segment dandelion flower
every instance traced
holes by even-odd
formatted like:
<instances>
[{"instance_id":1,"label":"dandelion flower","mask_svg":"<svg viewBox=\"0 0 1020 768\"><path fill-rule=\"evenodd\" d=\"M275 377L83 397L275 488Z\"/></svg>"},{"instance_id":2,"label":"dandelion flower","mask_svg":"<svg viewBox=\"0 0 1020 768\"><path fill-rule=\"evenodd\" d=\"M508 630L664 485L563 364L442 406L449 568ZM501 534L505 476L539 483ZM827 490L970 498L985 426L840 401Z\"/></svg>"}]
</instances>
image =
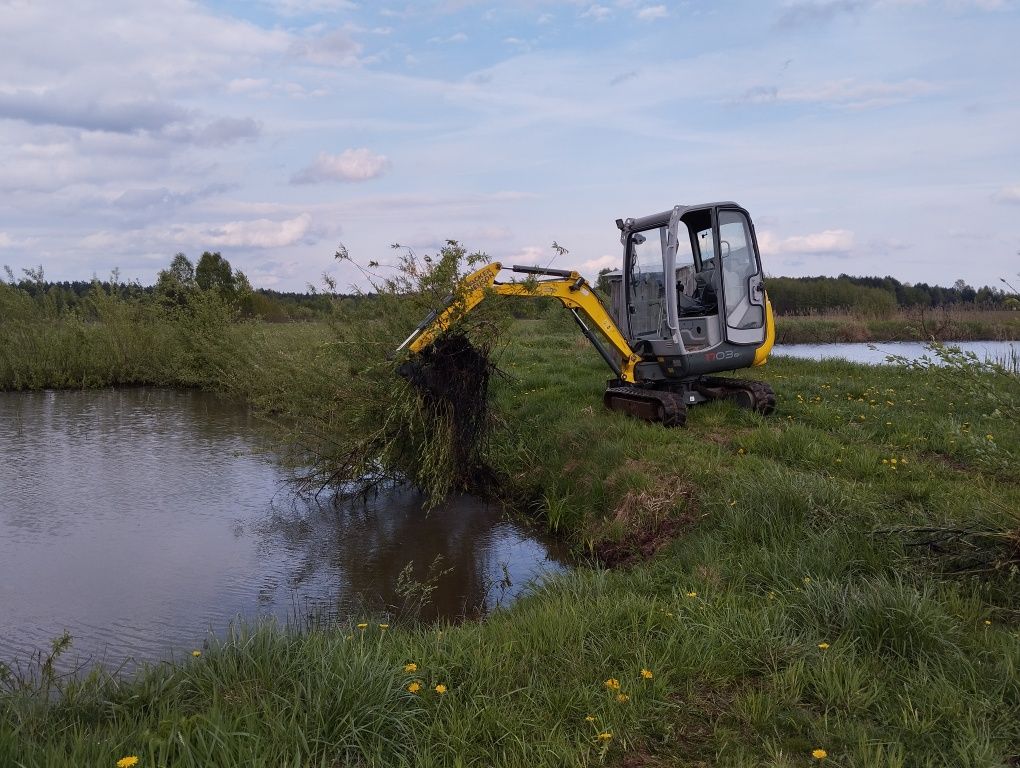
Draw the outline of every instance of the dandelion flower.
<instances>
[{"instance_id":1,"label":"dandelion flower","mask_svg":"<svg viewBox=\"0 0 1020 768\"><path fill-rule=\"evenodd\" d=\"M650 670L646 668L641 668L640 674L643 679L653 679L653 674Z\"/></svg>"},{"instance_id":2,"label":"dandelion flower","mask_svg":"<svg viewBox=\"0 0 1020 768\"><path fill-rule=\"evenodd\" d=\"M811 754L813 758L817 760L821 760L827 758L827 754L826 750L819 748L813 750Z\"/></svg>"},{"instance_id":3,"label":"dandelion flower","mask_svg":"<svg viewBox=\"0 0 1020 768\"><path fill-rule=\"evenodd\" d=\"M596 718L592 715L588 715L584 718L587 722L591 723L595 722Z\"/></svg>"},{"instance_id":4,"label":"dandelion flower","mask_svg":"<svg viewBox=\"0 0 1020 768\"><path fill-rule=\"evenodd\" d=\"M119 759L116 763L117 768L131 768L139 763L139 758L133 754Z\"/></svg>"},{"instance_id":5,"label":"dandelion flower","mask_svg":"<svg viewBox=\"0 0 1020 768\"><path fill-rule=\"evenodd\" d=\"M607 730L603 732L599 733L597 737L600 741L604 742L608 742L613 739L613 734Z\"/></svg>"},{"instance_id":6,"label":"dandelion flower","mask_svg":"<svg viewBox=\"0 0 1020 768\"><path fill-rule=\"evenodd\" d=\"M356 625L359 630L365 630L369 624L365 623L360 623Z\"/></svg>"},{"instance_id":7,"label":"dandelion flower","mask_svg":"<svg viewBox=\"0 0 1020 768\"><path fill-rule=\"evenodd\" d=\"M990 626L992 622L989 620L984 620L984 624Z\"/></svg>"},{"instance_id":8,"label":"dandelion flower","mask_svg":"<svg viewBox=\"0 0 1020 768\"><path fill-rule=\"evenodd\" d=\"M388 629L390 625L387 623L381 623L378 625L380 629L384 631Z\"/></svg>"},{"instance_id":9,"label":"dandelion flower","mask_svg":"<svg viewBox=\"0 0 1020 768\"><path fill-rule=\"evenodd\" d=\"M415 694L421 690L421 686L419 682L415 681L407 685L407 689L410 693Z\"/></svg>"},{"instance_id":10,"label":"dandelion flower","mask_svg":"<svg viewBox=\"0 0 1020 768\"><path fill-rule=\"evenodd\" d=\"M830 647L828 643L824 642L820 643L819 643L817 647L822 650L826 650Z\"/></svg>"},{"instance_id":11,"label":"dandelion flower","mask_svg":"<svg viewBox=\"0 0 1020 768\"><path fill-rule=\"evenodd\" d=\"M618 703L626 703L630 698L629 694L622 693L618 693L615 698Z\"/></svg>"},{"instance_id":12,"label":"dandelion flower","mask_svg":"<svg viewBox=\"0 0 1020 768\"><path fill-rule=\"evenodd\" d=\"M446 693L448 689L444 684L438 684L435 686L435 690L438 694L442 695Z\"/></svg>"},{"instance_id":13,"label":"dandelion flower","mask_svg":"<svg viewBox=\"0 0 1020 768\"><path fill-rule=\"evenodd\" d=\"M196 649L191 652L192 657L197 657L201 656L202 652L201 651Z\"/></svg>"},{"instance_id":14,"label":"dandelion flower","mask_svg":"<svg viewBox=\"0 0 1020 768\"><path fill-rule=\"evenodd\" d=\"M412 673L417 671L418 667L416 663L411 662L405 665L403 669L405 673Z\"/></svg>"},{"instance_id":15,"label":"dandelion flower","mask_svg":"<svg viewBox=\"0 0 1020 768\"><path fill-rule=\"evenodd\" d=\"M737 452L740 455L744 455L746 452L744 448L742 447L740 447Z\"/></svg>"},{"instance_id":16,"label":"dandelion flower","mask_svg":"<svg viewBox=\"0 0 1020 768\"><path fill-rule=\"evenodd\" d=\"M606 688L610 690L620 690L620 683L618 679L614 678L609 678L604 683Z\"/></svg>"},{"instance_id":17,"label":"dandelion flower","mask_svg":"<svg viewBox=\"0 0 1020 768\"><path fill-rule=\"evenodd\" d=\"M698 594L696 591L689 591L685 593L688 598L696 598Z\"/></svg>"}]
</instances>

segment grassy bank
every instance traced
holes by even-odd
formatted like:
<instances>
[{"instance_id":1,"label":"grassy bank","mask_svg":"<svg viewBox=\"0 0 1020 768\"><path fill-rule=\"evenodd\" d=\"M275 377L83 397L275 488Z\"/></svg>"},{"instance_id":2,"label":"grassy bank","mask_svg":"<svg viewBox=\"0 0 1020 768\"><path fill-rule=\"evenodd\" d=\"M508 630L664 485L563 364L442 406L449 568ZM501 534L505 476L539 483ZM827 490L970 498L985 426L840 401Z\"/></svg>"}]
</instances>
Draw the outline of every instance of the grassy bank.
<instances>
[{"instance_id":1,"label":"grassy bank","mask_svg":"<svg viewBox=\"0 0 1020 768\"><path fill-rule=\"evenodd\" d=\"M883 317L872 317L845 312L841 313L802 315L783 315L777 319L777 343L879 342L884 341L932 341L1020 340L1020 312L964 309L930 310L900 310Z\"/></svg>"},{"instance_id":2,"label":"grassy bank","mask_svg":"<svg viewBox=\"0 0 1020 768\"><path fill-rule=\"evenodd\" d=\"M8 679L0 705L0 765L113 765L120 757L137 755L140 766L549 765L810 765L824 749L824 764L843 766L997 766L1020 754L1020 646L1016 581L1019 434L1015 428L1017 380L965 370L943 375L841 364L777 359L756 373L777 388L780 411L766 419L718 403L693 410L686 429L669 431L603 411L600 400L604 371L600 359L565 321L521 321L501 363L512 377L494 384L499 416L519 429L495 431L487 454L517 498L530 499L532 512L586 552L602 552L634 565L611 570L583 567L484 622L454 627L422 627L365 616L300 635L256 630L177 665L162 665L127 682L95 676L67 686L60 698ZM223 382L265 404L320 397L343 355L316 326L228 328L197 369L211 386ZM309 365L310 376L298 382L288 365ZM124 571L145 567L125 557Z\"/></svg>"}]
</instances>

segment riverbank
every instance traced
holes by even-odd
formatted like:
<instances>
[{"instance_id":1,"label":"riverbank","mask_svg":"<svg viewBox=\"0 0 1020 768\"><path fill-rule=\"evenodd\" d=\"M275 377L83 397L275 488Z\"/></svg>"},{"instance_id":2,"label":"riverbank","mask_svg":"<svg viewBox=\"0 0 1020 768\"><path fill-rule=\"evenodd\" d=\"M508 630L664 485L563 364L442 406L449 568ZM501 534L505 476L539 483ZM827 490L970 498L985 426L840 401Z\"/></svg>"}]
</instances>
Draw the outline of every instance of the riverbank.
<instances>
[{"instance_id":1,"label":"riverbank","mask_svg":"<svg viewBox=\"0 0 1020 768\"><path fill-rule=\"evenodd\" d=\"M1020 437L1015 429L1016 381L968 370L939 374L777 358L754 372L777 389L779 412L766 419L719 403L694 410L684 430L666 430L603 411L601 360L567 323L520 320L500 364L511 376L494 384L497 412L520 428L494 432L486 454L516 497L533 500L531 511L585 552L594 552L622 566L610 571L584 567L479 624L425 627L361 615L299 635L260 629L174 665L162 665L127 682L94 676L67 686L59 701L8 680L0 705L0 763L25 766L108 765L133 754L141 766L366 765L666 765L809 765L821 749L830 765L996 765L1020 753L1020 645L1015 570ZM280 396L314 398L332 368L330 346L315 327L242 327L209 357L211 375L265 404ZM286 365L308 362L314 372L297 381ZM124 553L124 574L143 566Z\"/></svg>"},{"instance_id":2,"label":"riverbank","mask_svg":"<svg viewBox=\"0 0 1020 768\"><path fill-rule=\"evenodd\" d=\"M901 341L942 341L1013 340L1020 339L1020 312L964 309L941 310L927 309L906 311L901 310L884 317L871 317L846 313L807 315L783 315L776 318L778 344L810 343L835 343Z\"/></svg>"}]
</instances>

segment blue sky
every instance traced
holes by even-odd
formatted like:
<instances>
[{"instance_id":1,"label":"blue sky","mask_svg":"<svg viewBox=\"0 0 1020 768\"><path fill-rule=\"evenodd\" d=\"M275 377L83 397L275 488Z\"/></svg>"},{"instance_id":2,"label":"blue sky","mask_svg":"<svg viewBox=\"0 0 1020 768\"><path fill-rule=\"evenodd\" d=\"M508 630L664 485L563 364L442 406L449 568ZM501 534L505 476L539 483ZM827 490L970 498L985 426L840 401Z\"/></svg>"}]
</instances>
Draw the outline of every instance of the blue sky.
<instances>
[{"instance_id":1,"label":"blue sky","mask_svg":"<svg viewBox=\"0 0 1020 768\"><path fill-rule=\"evenodd\" d=\"M331 259L340 242L360 261L392 262L395 241L427 253L453 237L502 261L579 268L589 274L620 263L615 218L644 215L682 204L732 198L752 211L768 273L778 275L890 274L907 282L995 284L1020 272L1020 13L1016 0L791 0L779 3L531 0L376 3L324 0L39 2L0 0L0 263L17 268L43 264L50 279L86 279L120 269L122 277L150 283L176 252L220 251L258 286L300 290L328 270L346 287L358 277ZM570 249L554 260L553 239Z\"/></svg>"}]
</instances>

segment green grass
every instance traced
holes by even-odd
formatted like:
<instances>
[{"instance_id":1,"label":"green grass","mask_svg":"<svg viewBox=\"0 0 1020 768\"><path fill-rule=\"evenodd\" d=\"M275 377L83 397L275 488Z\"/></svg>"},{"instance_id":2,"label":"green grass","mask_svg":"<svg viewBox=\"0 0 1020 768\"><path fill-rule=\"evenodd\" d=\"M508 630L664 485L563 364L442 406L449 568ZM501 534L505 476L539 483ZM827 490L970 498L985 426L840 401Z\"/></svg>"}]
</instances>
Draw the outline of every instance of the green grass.
<instances>
[{"instance_id":1,"label":"green grass","mask_svg":"<svg viewBox=\"0 0 1020 768\"><path fill-rule=\"evenodd\" d=\"M694 409L684 430L666 430L602 410L603 363L565 321L519 321L501 363L512 377L495 388L496 409L507 428L494 432L487 455L508 482L507 492L585 553L641 540L663 545L648 562L616 571L584 566L482 622L430 628L394 620L385 632L367 615L302 633L252 629L177 665L161 665L126 681L94 677L70 684L59 698L9 685L0 702L0 766L112 766L123 755L139 755L142 766L537 765L810 765L814 748L827 750L826 766L1000 766L1020 753L1020 647L1016 559L1020 433L1007 415L1018 401L1017 380L980 375L951 379L893 368L779 359L753 372L778 390L779 411L768 419L718 403ZM322 330L248 328L242 331L262 354L246 368L235 360L230 379L265 404L288 396L286 366L326 355ZM939 552L922 544L916 529L965 526L998 532L976 551L949 539ZM301 397L316 398L317 387L291 378ZM625 703L604 685L617 678ZM424 688L416 695L405 690L416 679ZM977 576L956 574L961 561Z\"/></svg>"}]
</instances>

